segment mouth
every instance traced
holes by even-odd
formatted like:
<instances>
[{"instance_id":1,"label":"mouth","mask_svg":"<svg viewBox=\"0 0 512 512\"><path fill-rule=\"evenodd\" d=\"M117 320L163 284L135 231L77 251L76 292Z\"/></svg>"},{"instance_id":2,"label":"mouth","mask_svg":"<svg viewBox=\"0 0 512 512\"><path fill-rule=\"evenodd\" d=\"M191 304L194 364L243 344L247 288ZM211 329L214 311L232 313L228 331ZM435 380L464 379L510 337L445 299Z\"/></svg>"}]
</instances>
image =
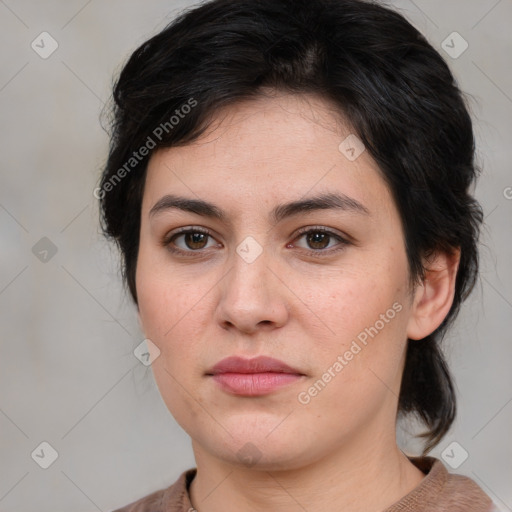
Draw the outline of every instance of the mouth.
<instances>
[{"instance_id":1,"label":"mouth","mask_svg":"<svg viewBox=\"0 0 512 512\"><path fill-rule=\"evenodd\" d=\"M264 356L260 356L252 359L246 359L239 357L229 357L221 361L205 373L224 391L231 394L242 396L259 396L268 394L302 379L305 375L299 370L290 366L279 360Z\"/></svg>"}]
</instances>

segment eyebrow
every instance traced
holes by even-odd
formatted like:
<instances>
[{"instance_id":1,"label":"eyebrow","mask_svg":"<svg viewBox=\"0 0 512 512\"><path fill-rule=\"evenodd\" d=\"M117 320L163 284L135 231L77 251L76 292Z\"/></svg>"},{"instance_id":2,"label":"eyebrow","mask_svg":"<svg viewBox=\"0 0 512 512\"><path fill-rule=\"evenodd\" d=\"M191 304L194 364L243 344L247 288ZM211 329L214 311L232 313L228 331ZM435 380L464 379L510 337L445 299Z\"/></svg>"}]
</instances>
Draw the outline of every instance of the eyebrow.
<instances>
[{"instance_id":1,"label":"eyebrow","mask_svg":"<svg viewBox=\"0 0 512 512\"><path fill-rule=\"evenodd\" d=\"M314 211L331 209L344 211L371 216L370 211L360 202L344 194L336 193L327 193L278 205L271 212L269 217L271 221L277 223L286 218L300 214ZM224 211L217 206L204 200L190 198L168 194L158 200L151 209L149 213L150 218L164 211L171 209L177 209L225 222L227 222L228 216Z\"/></svg>"}]
</instances>

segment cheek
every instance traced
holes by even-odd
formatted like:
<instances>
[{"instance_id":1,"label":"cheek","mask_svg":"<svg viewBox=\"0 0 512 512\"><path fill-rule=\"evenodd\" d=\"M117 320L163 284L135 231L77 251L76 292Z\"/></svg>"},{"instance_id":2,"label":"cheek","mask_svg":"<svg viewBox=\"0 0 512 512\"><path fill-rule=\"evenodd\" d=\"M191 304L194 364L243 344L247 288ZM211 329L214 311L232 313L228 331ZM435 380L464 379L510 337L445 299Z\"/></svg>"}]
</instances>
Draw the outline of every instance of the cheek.
<instances>
[{"instance_id":1,"label":"cheek","mask_svg":"<svg viewBox=\"0 0 512 512\"><path fill-rule=\"evenodd\" d=\"M140 320L144 333L160 350L160 357L152 364L155 376L159 381L166 380L169 387L173 389L180 383L190 382L193 376L204 371L204 362L213 358L208 359L212 344L205 340L205 333L211 332L211 307L212 287L215 281L206 276L198 277L186 272L180 272L168 265L150 265L143 252L138 262L137 279L137 288ZM175 376L178 383L169 376Z\"/></svg>"},{"instance_id":2,"label":"cheek","mask_svg":"<svg viewBox=\"0 0 512 512\"><path fill-rule=\"evenodd\" d=\"M154 378L164 402L176 421L184 428L190 429L190 424L196 424L204 419L201 414L201 397L194 393L193 376L199 372L198 343L200 339L198 333L202 328L200 322L195 321L201 316L199 311L202 302L197 300L203 295L198 288L190 285L191 281L176 280L164 275L156 266L145 265L145 260L143 256L139 260L137 275L137 289L140 319L145 337L150 339L158 348L160 353L151 365Z\"/></svg>"},{"instance_id":3,"label":"cheek","mask_svg":"<svg viewBox=\"0 0 512 512\"><path fill-rule=\"evenodd\" d=\"M191 293L180 293L177 288L159 280L141 279L142 285L138 291L140 319L145 336L151 340L160 350L159 363L165 362L165 366L170 372L174 373L181 368L190 367L193 362L193 356L201 326L198 313L199 304L194 307L197 302Z\"/></svg>"},{"instance_id":4,"label":"cheek","mask_svg":"<svg viewBox=\"0 0 512 512\"><path fill-rule=\"evenodd\" d=\"M199 278L170 265L163 257L155 258L151 249L141 248L138 259L136 277L136 282L140 317L145 334L149 337L153 336L158 346L158 340L167 345L167 339L174 337L176 332L195 324L190 319L190 315L194 315L194 308L200 305L207 289L203 279Z\"/></svg>"},{"instance_id":5,"label":"cheek","mask_svg":"<svg viewBox=\"0 0 512 512\"><path fill-rule=\"evenodd\" d=\"M397 309L404 309L399 307L392 308L395 302L402 304L403 299L402 282L402 276L398 275L393 276L389 270L370 271L354 267L341 269L337 275L324 276L320 279L302 280L302 287L297 295L304 297L306 308L303 320L322 324L328 338L348 341L376 323L379 332L385 324L386 329L399 313ZM366 268L372 268L369 264Z\"/></svg>"},{"instance_id":6,"label":"cheek","mask_svg":"<svg viewBox=\"0 0 512 512\"><path fill-rule=\"evenodd\" d=\"M374 267L373 272L363 272L353 267L350 272L342 272L324 288L311 288L308 293L308 301L314 314L310 312L302 317L303 329L310 332L311 349L315 354L315 373L323 381L334 382L327 385L333 392L324 394L325 400L348 404L368 396L380 396L382 382L394 386L399 376L406 341L407 311L405 276L388 266L386 269ZM328 371L337 376L331 378Z\"/></svg>"}]
</instances>

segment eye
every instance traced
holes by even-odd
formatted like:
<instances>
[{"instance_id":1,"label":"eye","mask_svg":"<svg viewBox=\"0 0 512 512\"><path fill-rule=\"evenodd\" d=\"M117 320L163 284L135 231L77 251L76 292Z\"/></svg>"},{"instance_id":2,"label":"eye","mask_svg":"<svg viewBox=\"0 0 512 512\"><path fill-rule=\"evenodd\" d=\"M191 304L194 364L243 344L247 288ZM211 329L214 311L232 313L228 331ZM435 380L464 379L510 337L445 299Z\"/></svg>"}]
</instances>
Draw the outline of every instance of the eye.
<instances>
[{"instance_id":1,"label":"eye","mask_svg":"<svg viewBox=\"0 0 512 512\"><path fill-rule=\"evenodd\" d=\"M300 230L295 238L293 243L287 245L287 247L298 247L304 250L307 254L315 256L325 256L330 255L344 249L350 242L338 234L323 227L319 226L317 227L307 227ZM198 255L206 249L221 246L213 238L212 234L206 229L198 227L186 227L170 233L164 237L161 243L163 247L176 254L187 256ZM304 239L307 246L300 246L296 241Z\"/></svg>"},{"instance_id":2,"label":"eye","mask_svg":"<svg viewBox=\"0 0 512 512\"><path fill-rule=\"evenodd\" d=\"M162 241L162 245L172 252L183 253L199 252L204 249L214 246L218 246L218 243L213 243L208 247L209 238L213 238L208 231L201 228L194 227L192 228L184 228L166 235Z\"/></svg>"},{"instance_id":3,"label":"eye","mask_svg":"<svg viewBox=\"0 0 512 512\"><path fill-rule=\"evenodd\" d=\"M309 254L319 256L323 253L330 254L344 249L350 242L338 234L323 227L308 227L299 231L299 236L295 238L295 241L302 239L304 239L307 245L305 248ZM338 242L333 244L332 242Z\"/></svg>"}]
</instances>

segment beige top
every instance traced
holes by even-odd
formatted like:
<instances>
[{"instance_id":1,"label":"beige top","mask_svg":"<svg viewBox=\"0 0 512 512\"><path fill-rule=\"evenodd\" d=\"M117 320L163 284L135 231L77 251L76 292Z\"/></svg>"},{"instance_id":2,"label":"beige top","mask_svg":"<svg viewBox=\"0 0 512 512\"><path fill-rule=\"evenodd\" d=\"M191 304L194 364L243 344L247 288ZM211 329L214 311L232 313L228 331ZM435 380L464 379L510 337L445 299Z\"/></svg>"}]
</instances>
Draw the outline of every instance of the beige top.
<instances>
[{"instance_id":1,"label":"beige top","mask_svg":"<svg viewBox=\"0 0 512 512\"><path fill-rule=\"evenodd\" d=\"M383 512L490 512L498 510L494 506L492 501L474 481L467 477L449 473L441 461L432 457L411 457L410 459L426 476L416 488ZM190 484L196 473L196 467L183 472L176 482L167 488L156 491L124 507L115 510L114 512L194 512L188 491Z\"/></svg>"}]
</instances>

